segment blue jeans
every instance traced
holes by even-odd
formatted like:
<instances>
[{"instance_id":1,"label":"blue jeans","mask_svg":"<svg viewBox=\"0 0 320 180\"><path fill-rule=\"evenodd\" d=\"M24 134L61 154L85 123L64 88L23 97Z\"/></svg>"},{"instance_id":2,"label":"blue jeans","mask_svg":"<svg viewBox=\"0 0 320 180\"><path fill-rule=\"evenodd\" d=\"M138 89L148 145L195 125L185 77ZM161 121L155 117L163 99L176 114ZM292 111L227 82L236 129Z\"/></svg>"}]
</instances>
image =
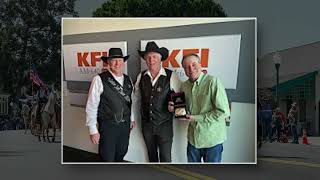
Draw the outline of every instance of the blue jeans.
<instances>
[{"instance_id":1,"label":"blue jeans","mask_svg":"<svg viewBox=\"0 0 320 180\"><path fill-rule=\"evenodd\" d=\"M221 162L223 149L223 145L221 144L219 144L209 148L197 148L192 145L189 143L188 142L187 150L187 154L188 162L201 162L201 158L203 158L203 161L206 162Z\"/></svg>"}]
</instances>

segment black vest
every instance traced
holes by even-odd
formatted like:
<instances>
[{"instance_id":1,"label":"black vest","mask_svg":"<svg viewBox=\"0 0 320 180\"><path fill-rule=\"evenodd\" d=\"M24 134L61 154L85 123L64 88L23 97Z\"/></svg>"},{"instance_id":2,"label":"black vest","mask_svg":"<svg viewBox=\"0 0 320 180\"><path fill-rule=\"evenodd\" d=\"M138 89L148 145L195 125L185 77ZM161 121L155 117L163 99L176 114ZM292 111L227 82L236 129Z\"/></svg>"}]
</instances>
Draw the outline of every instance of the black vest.
<instances>
[{"instance_id":1,"label":"black vest","mask_svg":"<svg viewBox=\"0 0 320 180\"><path fill-rule=\"evenodd\" d=\"M128 95L129 99L129 102L125 100L113 86L111 85L110 80L111 80L121 87L121 85L117 82L109 71L107 71L100 74L99 75L102 81L103 85L103 92L100 96L100 101L98 109L98 122L101 123L105 122L110 123L115 125L119 125L126 124L130 122L131 110L131 106L132 102L131 95L133 88L130 78L126 75L124 75L124 83L122 88L124 93L124 94Z\"/></svg>"},{"instance_id":2,"label":"black vest","mask_svg":"<svg viewBox=\"0 0 320 180\"><path fill-rule=\"evenodd\" d=\"M155 125L159 125L163 123L168 121L172 121L173 115L172 113L168 111L168 103L170 96L171 91L170 88L170 80L172 72L171 70L165 69L167 76L160 75L160 76L153 88L152 86L151 79L149 75L145 74L146 71L143 71L141 75L141 80L139 85L141 90L141 114L142 122L150 122L150 121Z\"/></svg>"}]
</instances>

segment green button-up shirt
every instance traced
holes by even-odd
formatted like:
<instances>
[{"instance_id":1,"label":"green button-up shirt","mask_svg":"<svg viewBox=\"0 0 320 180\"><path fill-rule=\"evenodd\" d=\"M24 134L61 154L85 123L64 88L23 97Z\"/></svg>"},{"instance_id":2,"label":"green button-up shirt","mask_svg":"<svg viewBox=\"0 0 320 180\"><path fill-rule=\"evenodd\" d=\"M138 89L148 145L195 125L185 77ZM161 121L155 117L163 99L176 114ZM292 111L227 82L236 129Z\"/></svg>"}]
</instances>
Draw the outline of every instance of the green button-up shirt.
<instances>
[{"instance_id":1,"label":"green button-up shirt","mask_svg":"<svg viewBox=\"0 0 320 180\"><path fill-rule=\"evenodd\" d=\"M223 143L226 139L226 124L225 119L230 116L230 112L229 105L226 93L224 87L218 78L208 75L201 73L200 77L194 82L188 80L183 83L181 87L181 91L185 92L187 106L192 116L193 114L196 120L189 123L188 132L188 142L197 148L208 148Z\"/></svg>"}]
</instances>

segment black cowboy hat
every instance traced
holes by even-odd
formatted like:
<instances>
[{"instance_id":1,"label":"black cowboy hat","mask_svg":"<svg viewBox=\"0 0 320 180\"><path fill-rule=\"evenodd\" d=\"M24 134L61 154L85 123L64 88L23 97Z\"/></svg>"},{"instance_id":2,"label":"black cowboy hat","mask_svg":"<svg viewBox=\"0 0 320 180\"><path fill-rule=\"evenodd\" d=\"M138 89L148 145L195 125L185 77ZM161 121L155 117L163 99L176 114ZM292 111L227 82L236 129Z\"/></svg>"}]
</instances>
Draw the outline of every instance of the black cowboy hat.
<instances>
[{"instance_id":1,"label":"black cowboy hat","mask_svg":"<svg viewBox=\"0 0 320 180\"><path fill-rule=\"evenodd\" d=\"M168 56L169 52L167 48L163 47L159 48L157 44L153 41L149 42L148 42L145 48L145 51L142 51L138 50L139 55L143 58L144 58L144 55L150 52L156 52L160 54L161 54L161 61L166 60Z\"/></svg>"},{"instance_id":2,"label":"black cowboy hat","mask_svg":"<svg viewBox=\"0 0 320 180\"><path fill-rule=\"evenodd\" d=\"M121 49L122 48L110 48L109 51L108 55L110 56L101 56L101 59L105 62L114 58L123 58L125 62L129 57L129 55L125 56L124 57Z\"/></svg>"}]
</instances>

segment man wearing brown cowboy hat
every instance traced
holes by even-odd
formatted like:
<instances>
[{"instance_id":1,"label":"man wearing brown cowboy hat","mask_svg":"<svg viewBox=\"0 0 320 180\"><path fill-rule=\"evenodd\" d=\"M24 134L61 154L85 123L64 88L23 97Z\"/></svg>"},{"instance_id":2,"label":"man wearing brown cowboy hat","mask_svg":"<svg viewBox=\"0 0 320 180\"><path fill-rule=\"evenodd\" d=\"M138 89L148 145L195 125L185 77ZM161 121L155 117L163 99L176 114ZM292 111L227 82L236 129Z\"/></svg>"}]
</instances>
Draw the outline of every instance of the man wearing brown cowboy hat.
<instances>
[{"instance_id":1,"label":"man wearing brown cowboy hat","mask_svg":"<svg viewBox=\"0 0 320 180\"><path fill-rule=\"evenodd\" d=\"M166 69L161 66L161 62L165 60L168 56L168 49L163 47L159 48L157 44L153 41L147 43L145 51L138 51L139 55L145 60L148 69L139 73L135 86L135 114L141 111L142 131L147 149L150 163L151 162L171 162L171 153L173 134L173 114L168 109L168 103L171 92L176 92L180 91L180 79L175 73L170 70Z\"/></svg>"},{"instance_id":2,"label":"man wearing brown cowboy hat","mask_svg":"<svg viewBox=\"0 0 320 180\"><path fill-rule=\"evenodd\" d=\"M130 56L123 56L121 48L110 48L109 51L108 56L103 56L100 58L110 66L108 70L97 75L93 79L89 92L86 108L86 126L88 126L91 140L93 144L98 144L99 146L98 151L102 161L111 162L121 162L126 154L128 149L129 142L130 128L134 128L135 124L133 117L131 114L132 100L131 96L133 91L133 87L131 79L127 75L123 74L124 63ZM99 126L97 127L97 122Z\"/></svg>"}]
</instances>

